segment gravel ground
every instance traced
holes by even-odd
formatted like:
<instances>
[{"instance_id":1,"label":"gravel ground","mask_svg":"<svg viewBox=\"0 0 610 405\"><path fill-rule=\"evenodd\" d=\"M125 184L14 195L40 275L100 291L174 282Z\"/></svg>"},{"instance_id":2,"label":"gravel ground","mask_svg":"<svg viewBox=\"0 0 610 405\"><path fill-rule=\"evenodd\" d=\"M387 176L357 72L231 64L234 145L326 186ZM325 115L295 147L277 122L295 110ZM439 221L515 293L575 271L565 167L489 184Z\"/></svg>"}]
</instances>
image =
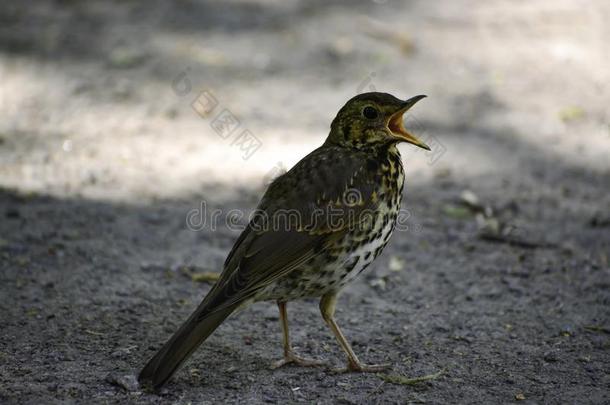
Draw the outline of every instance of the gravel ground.
<instances>
[{"instance_id":1,"label":"gravel ground","mask_svg":"<svg viewBox=\"0 0 610 405\"><path fill-rule=\"evenodd\" d=\"M410 2L192 1L36 1L0 5L0 313L0 403L216 403L220 402L399 403L610 403L610 200L609 29L610 7L603 1L513 2ZM268 180L322 142L337 110L353 94L376 89L404 97L428 93L406 122L434 147L432 154L402 147L407 176L404 204L410 215L403 230L396 232L385 252L340 298L337 319L363 361L392 363L387 374L334 374L325 369L289 367L271 371L269 365L282 355L277 309L273 303L258 303L228 319L157 396L138 390L134 375L211 288L200 276L219 270L244 220L231 215L254 208ZM301 353L341 366L345 358L321 319L314 300L289 304L292 338ZM241 122L239 130L222 138L215 130L214 120L223 109ZM235 139L246 128L260 147L247 149ZM197 230L188 229L185 218L194 212L208 219ZM194 101L214 100L215 110L204 114Z\"/></svg>"}]
</instances>

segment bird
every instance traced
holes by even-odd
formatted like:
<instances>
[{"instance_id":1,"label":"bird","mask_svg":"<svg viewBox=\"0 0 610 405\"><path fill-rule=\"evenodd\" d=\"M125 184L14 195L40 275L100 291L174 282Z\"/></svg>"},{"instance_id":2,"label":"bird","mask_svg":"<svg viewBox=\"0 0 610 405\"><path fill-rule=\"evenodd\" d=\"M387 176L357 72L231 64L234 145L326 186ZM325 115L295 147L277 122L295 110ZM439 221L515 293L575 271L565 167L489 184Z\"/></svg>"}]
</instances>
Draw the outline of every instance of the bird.
<instances>
[{"instance_id":1,"label":"bird","mask_svg":"<svg viewBox=\"0 0 610 405\"><path fill-rule=\"evenodd\" d=\"M347 366L342 370L349 372L373 372L388 368L387 364L365 364L360 361L334 317L339 292L378 257L390 239L400 209L405 176L401 156L396 145L405 142L430 151L428 146L404 128L403 115L426 95L420 95L402 100L388 93L370 92L353 96L339 111L331 124L329 134L324 142L269 185L258 206L227 256L219 278L192 314L139 372L138 381L145 389L158 391L204 341L233 313L256 301L273 301L277 303L282 334L283 358L271 365L274 369L291 363L303 366L324 365L322 361L303 358L294 351L289 337L287 302L305 298L320 298L319 307L323 319L347 356Z\"/></svg>"}]
</instances>

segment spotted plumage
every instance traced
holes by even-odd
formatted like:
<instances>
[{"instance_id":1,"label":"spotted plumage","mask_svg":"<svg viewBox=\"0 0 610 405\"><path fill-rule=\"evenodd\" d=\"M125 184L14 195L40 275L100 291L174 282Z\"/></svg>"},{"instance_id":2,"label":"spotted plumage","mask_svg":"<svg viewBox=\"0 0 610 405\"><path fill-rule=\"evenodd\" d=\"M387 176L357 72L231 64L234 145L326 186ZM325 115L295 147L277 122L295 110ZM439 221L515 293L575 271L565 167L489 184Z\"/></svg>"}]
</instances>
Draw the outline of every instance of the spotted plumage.
<instances>
[{"instance_id":1,"label":"spotted plumage","mask_svg":"<svg viewBox=\"0 0 610 405\"><path fill-rule=\"evenodd\" d=\"M426 145L405 130L402 124L403 113L424 96L417 96L404 102L386 93L364 93L348 101L333 120L330 133L324 144L312 152L269 186L248 226L238 238L227 258L220 278L193 314L149 362L139 375L140 382L155 389L163 385L198 346L235 310L256 301L275 300L279 306L284 345L284 358L276 366L291 363L310 365L319 363L298 357L290 346L285 302L306 297L321 297L320 306L322 315L348 357L347 371L377 371L381 366L367 366L360 362L334 319L334 309L339 291L362 272L381 252L390 239L400 207L404 182L404 173L397 143L408 142L427 149Z\"/></svg>"},{"instance_id":2,"label":"spotted plumage","mask_svg":"<svg viewBox=\"0 0 610 405\"><path fill-rule=\"evenodd\" d=\"M253 301L266 300L288 301L308 297L318 297L330 292L337 291L363 271L381 252L388 242L393 230L402 197L400 192L404 182L404 173L400 156L395 144L388 144L351 154L356 166L363 167L354 178L373 179L369 195L360 197L371 199L367 205L376 208L361 215L370 215L371 223L362 224L358 221L350 225L344 235L336 241L334 247L328 247L324 255L317 256L284 277L269 285L254 296ZM384 157L386 164L378 165L367 164L367 157L372 155ZM313 152L311 159L316 159L316 153L331 153L339 158L346 152L340 149L336 150L331 149ZM345 185L344 195L351 192L359 195L358 182ZM284 176L298 176L298 170L302 170L298 165L293 169L295 173L288 173ZM281 177L276 184L281 185ZM384 149L378 152L377 148Z\"/></svg>"}]
</instances>

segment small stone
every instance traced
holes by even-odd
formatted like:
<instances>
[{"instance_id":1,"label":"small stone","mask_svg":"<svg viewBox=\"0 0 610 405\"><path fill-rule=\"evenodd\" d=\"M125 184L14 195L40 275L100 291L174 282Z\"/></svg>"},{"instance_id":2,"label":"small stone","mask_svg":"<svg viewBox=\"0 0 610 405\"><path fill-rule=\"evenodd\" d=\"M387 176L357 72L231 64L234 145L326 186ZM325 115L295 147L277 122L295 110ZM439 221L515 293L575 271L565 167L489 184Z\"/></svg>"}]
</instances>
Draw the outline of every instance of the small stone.
<instances>
[{"instance_id":1,"label":"small stone","mask_svg":"<svg viewBox=\"0 0 610 405\"><path fill-rule=\"evenodd\" d=\"M370 281L369 285L374 288L376 288L383 291L386 287L386 281L382 278L378 278L371 281Z\"/></svg>"},{"instance_id":2,"label":"small stone","mask_svg":"<svg viewBox=\"0 0 610 405\"><path fill-rule=\"evenodd\" d=\"M112 373L106 377L106 381L111 384L120 388L128 392L134 392L138 390L139 386L137 381L134 375L129 374L125 375L120 375Z\"/></svg>"},{"instance_id":3,"label":"small stone","mask_svg":"<svg viewBox=\"0 0 610 405\"><path fill-rule=\"evenodd\" d=\"M566 337L572 336L574 333L574 329L572 325L566 324L565 326L564 324L560 330L560 335Z\"/></svg>"},{"instance_id":4,"label":"small stone","mask_svg":"<svg viewBox=\"0 0 610 405\"><path fill-rule=\"evenodd\" d=\"M478 210L482 208L480 202L479 198L471 191L469 190L465 190L461 193L460 198L460 200L466 205L473 209Z\"/></svg>"},{"instance_id":5,"label":"small stone","mask_svg":"<svg viewBox=\"0 0 610 405\"><path fill-rule=\"evenodd\" d=\"M543 359L547 362L556 362L559 360L556 353L553 351L549 351L545 353L544 352Z\"/></svg>"},{"instance_id":6,"label":"small stone","mask_svg":"<svg viewBox=\"0 0 610 405\"><path fill-rule=\"evenodd\" d=\"M396 256L392 256L389 261L389 265L388 266L390 271L396 272L401 271L404 267L404 260Z\"/></svg>"}]
</instances>

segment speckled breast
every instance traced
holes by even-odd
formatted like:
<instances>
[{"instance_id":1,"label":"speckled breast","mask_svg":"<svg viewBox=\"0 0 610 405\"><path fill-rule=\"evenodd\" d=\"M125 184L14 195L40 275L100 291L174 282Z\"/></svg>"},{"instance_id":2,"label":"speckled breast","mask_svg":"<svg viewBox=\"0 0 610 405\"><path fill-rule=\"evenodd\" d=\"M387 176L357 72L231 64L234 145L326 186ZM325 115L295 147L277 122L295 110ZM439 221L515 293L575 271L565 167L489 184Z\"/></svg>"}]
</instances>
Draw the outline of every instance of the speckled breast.
<instances>
[{"instance_id":1,"label":"speckled breast","mask_svg":"<svg viewBox=\"0 0 610 405\"><path fill-rule=\"evenodd\" d=\"M267 287L257 295L256 300L274 300L287 301L307 297L317 297L332 291L337 291L354 279L378 257L388 242L394 229L401 204L404 181L404 173L400 159L400 155L396 152L388 157L388 164L382 164L382 177L376 192L379 197L379 205L371 217L370 225L365 228L355 229L349 231L339 240L323 252L304 265L292 271L286 276Z\"/></svg>"}]
</instances>

